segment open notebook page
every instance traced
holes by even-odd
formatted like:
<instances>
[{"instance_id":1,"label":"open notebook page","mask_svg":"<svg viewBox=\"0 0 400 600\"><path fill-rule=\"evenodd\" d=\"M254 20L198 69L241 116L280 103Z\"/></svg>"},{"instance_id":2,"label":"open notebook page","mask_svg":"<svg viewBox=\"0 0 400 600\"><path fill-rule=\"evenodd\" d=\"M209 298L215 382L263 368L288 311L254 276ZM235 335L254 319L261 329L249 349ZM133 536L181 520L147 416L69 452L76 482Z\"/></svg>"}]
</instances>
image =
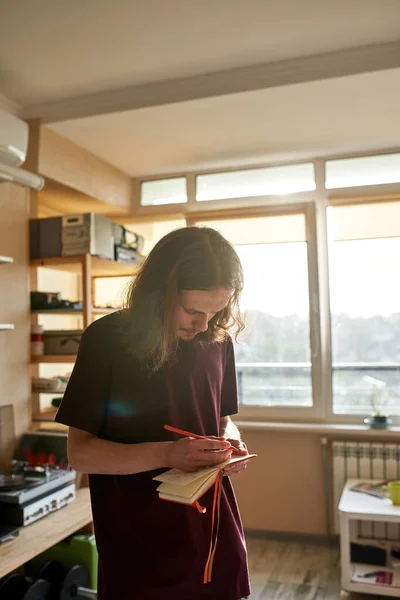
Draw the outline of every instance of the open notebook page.
<instances>
[{"instance_id":1,"label":"open notebook page","mask_svg":"<svg viewBox=\"0 0 400 600\"><path fill-rule=\"evenodd\" d=\"M229 460L214 466L202 469L192 472L184 472L177 469L171 469L153 478L153 480L185 486L210 473L217 472L226 466L236 462L242 461L257 456L254 454L249 454L244 456L233 457Z\"/></svg>"}]
</instances>

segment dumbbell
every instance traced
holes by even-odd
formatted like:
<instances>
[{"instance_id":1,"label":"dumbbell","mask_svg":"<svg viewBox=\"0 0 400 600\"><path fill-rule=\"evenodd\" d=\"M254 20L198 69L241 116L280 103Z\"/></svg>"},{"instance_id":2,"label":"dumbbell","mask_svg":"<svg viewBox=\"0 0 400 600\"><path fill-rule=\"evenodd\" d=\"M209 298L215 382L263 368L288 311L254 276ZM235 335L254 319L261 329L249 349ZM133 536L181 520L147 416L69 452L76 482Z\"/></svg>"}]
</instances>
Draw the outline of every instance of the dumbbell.
<instances>
[{"instance_id":1,"label":"dumbbell","mask_svg":"<svg viewBox=\"0 0 400 600\"><path fill-rule=\"evenodd\" d=\"M29 585L27 581L23 575L16 573L11 573L3 578L0 582L0 600L22 600L27 590Z\"/></svg>"},{"instance_id":2,"label":"dumbbell","mask_svg":"<svg viewBox=\"0 0 400 600\"><path fill-rule=\"evenodd\" d=\"M48 561L42 565L34 582L32 584L32 579L17 573L13 573L5 577L0 583L0 600L58 600L60 591L59 582L64 573L63 567L59 563L52 561Z\"/></svg>"},{"instance_id":3,"label":"dumbbell","mask_svg":"<svg viewBox=\"0 0 400 600\"><path fill-rule=\"evenodd\" d=\"M68 570L66 574L64 566L55 561L48 561L42 565L38 573L37 580L41 581L45 580L50 586L50 592L48 596L43 595L43 600L66 600L97 599L97 591L89 588L90 579L88 572L83 566L77 565ZM42 600L42 596L37 595L27 598L23 596L23 600Z\"/></svg>"},{"instance_id":4,"label":"dumbbell","mask_svg":"<svg viewBox=\"0 0 400 600\"><path fill-rule=\"evenodd\" d=\"M93 590L88 587L90 582L89 575L86 569L79 565L74 565L68 572L62 584L59 600L70 600L97 599L97 591Z\"/></svg>"},{"instance_id":5,"label":"dumbbell","mask_svg":"<svg viewBox=\"0 0 400 600\"><path fill-rule=\"evenodd\" d=\"M83 567L79 565L74 566L65 574L65 569L61 564L55 561L48 561L41 566L34 583L30 584L31 578L15 573L6 576L0 583L0 600L68 600L97 599L97 591L89 588L90 579L87 570Z\"/></svg>"},{"instance_id":6,"label":"dumbbell","mask_svg":"<svg viewBox=\"0 0 400 600\"><path fill-rule=\"evenodd\" d=\"M55 561L46 561L41 566L32 584L23 598L23 600L59 600L59 592L60 594L59 581L63 576L64 570L61 564ZM32 582L33 578L26 577L27 582Z\"/></svg>"},{"instance_id":7,"label":"dumbbell","mask_svg":"<svg viewBox=\"0 0 400 600\"><path fill-rule=\"evenodd\" d=\"M28 589L23 597L22 596L23 600L50 600L51 586L46 580L42 579L37 579L33 584L28 587Z\"/></svg>"}]
</instances>

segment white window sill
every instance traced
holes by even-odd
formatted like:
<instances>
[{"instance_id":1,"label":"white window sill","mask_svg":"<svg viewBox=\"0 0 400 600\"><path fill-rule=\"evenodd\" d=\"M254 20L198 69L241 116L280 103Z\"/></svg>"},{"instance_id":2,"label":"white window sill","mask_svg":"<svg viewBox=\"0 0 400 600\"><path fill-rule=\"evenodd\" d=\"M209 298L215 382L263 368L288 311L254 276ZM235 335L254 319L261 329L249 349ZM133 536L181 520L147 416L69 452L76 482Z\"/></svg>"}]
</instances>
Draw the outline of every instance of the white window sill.
<instances>
[{"instance_id":1,"label":"white window sill","mask_svg":"<svg viewBox=\"0 0 400 600\"><path fill-rule=\"evenodd\" d=\"M234 419L234 423L236 424L240 431L270 432L305 433L311 433L327 435L350 435L359 438L367 438L376 437L388 439L399 440L400 434L400 427L392 427L382 430L371 429L365 425L341 424L307 423L271 422L243 421Z\"/></svg>"}]
</instances>

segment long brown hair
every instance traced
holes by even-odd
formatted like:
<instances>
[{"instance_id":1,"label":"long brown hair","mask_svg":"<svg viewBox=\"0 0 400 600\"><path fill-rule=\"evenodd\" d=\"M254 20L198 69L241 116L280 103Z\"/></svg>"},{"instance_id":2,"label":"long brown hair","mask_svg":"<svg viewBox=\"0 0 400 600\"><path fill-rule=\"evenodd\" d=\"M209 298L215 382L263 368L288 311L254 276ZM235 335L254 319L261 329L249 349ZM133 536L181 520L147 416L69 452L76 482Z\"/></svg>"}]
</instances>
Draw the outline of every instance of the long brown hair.
<instances>
[{"instance_id":1,"label":"long brown hair","mask_svg":"<svg viewBox=\"0 0 400 600\"><path fill-rule=\"evenodd\" d=\"M129 323L127 332L129 348L133 355L152 370L156 370L174 358L178 345L174 320L174 312L179 300L179 294L185 290L211 290L222 287L232 291L228 305L210 320L207 331L196 337L210 343L221 341L226 338L228 330L235 326L236 335L245 327L238 306L239 297L243 287L243 272L239 257L231 244L217 230L207 227L192 226L179 229L168 234L156 244L142 265L136 277L132 280L127 294L126 309Z\"/></svg>"}]
</instances>

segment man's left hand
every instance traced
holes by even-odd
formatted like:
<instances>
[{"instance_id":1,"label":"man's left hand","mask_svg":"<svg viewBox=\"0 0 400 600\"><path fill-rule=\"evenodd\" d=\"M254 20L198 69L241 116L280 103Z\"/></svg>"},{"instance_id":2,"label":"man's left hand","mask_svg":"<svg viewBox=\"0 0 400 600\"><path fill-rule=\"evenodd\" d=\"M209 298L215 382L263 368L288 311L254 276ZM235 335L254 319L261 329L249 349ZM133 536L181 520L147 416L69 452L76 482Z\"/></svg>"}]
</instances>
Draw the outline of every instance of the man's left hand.
<instances>
[{"instance_id":1,"label":"man's left hand","mask_svg":"<svg viewBox=\"0 0 400 600\"><path fill-rule=\"evenodd\" d=\"M232 457L240 456L244 456L248 454L247 445L241 440L230 438L226 440L233 446ZM240 472L246 469L248 461L245 460L229 465L223 469L224 475L229 475Z\"/></svg>"}]
</instances>

